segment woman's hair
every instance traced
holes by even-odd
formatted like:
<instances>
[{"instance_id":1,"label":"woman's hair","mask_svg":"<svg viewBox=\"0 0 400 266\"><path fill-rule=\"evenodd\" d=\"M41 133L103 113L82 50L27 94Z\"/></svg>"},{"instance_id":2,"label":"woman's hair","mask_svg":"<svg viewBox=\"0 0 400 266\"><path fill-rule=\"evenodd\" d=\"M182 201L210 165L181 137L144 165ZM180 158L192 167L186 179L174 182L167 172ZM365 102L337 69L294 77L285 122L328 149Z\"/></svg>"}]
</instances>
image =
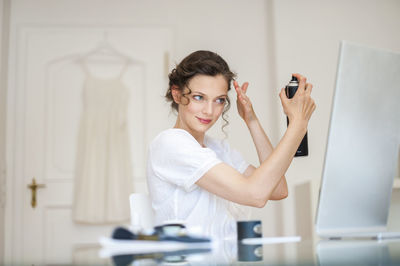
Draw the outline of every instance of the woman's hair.
<instances>
[{"instance_id":1,"label":"woman's hair","mask_svg":"<svg viewBox=\"0 0 400 266\"><path fill-rule=\"evenodd\" d=\"M173 69L169 75L169 87L165 96L167 101L171 101L171 108L178 112L178 105L174 100L172 94L172 88L179 90L182 96L186 98L189 103L189 99L186 95L190 94L191 90L187 86L190 81L194 76L199 75L215 76L222 75L226 80L228 87L228 92L231 88L231 83L236 76L236 74L232 72L224 59L214 52L200 50L190 54L186 57ZM227 96L227 103L224 108L222 115L222 118L225 122L222 128L223 128L229 124L224 114L230 109L230 100Z\"/></svg>"}]
</instances>

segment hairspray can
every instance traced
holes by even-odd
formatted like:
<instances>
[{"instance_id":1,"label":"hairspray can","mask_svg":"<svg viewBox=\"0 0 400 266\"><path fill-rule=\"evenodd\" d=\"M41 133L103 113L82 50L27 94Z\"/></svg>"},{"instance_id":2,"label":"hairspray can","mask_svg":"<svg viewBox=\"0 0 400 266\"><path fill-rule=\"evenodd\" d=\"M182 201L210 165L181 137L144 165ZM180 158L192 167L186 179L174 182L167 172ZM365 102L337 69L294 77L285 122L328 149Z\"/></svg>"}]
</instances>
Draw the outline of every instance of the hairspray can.
<instances>
[{"instance_id":1,"label":"hairspray can","mask_svg":"<svg viewBox=\"0 0 400 266\"><path fill-rule=\"evenodd\" d=\"M299 83L296 77L292 76L292 78L288 85L285 87L285 91L287 96L289 99L293 97L294 97L295 94L298 88ZM307 156L308 154L308 148L307 131L296 152L295 157L300 156ZM289 120L287 116L287 125L289 125Z\"/></svg>"}]
</instances>

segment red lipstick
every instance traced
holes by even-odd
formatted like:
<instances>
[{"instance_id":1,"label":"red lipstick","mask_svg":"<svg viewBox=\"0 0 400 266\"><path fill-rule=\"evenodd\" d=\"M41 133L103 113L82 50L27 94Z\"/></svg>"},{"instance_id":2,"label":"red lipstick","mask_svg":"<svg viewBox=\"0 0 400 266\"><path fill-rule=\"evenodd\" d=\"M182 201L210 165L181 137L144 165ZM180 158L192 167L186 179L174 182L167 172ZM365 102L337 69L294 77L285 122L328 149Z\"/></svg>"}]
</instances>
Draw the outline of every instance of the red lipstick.
<instances>
[{"instance_id":1,"label":"red lipstick","mask_svg":"<svg viewBox=\"0 0 400 266\"><path fill-rule=\"evenodd\" d=\"M208 124L213 120L209 119L204 119L197 117L196 118L203 124Z\"/></svg>"}]
</instances>

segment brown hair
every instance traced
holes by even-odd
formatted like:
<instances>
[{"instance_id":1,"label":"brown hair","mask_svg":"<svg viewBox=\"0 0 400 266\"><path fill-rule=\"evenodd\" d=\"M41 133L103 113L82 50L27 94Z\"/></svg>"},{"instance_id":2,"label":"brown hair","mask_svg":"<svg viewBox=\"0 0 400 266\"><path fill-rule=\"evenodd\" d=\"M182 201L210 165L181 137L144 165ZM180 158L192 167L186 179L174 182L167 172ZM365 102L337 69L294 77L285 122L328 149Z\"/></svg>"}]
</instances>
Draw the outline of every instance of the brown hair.
<instances>
[{"instance_id":1,"label":"brown hair","mask_svg":"<svg viewBox=\"0 0 400 266\"><path fill-rule=\"evenodd\" d=\"M171 108L178 112L178 105L174 100L172 94L172 86L180 91L182 96L189 100L186 96L192 92L187 86L192 78L197 75L206 75L211 76L222 75L228 83L228 92L231 88L231 83L236 76L236 74L232 72L224 59L216 53L209 51L200 50L190 54L181 61L171 72L168 76L169 78L169 87L165 96L167 101L171 102ZM223 128L229 124L224 114L230 109L230 100L227 96L227 103L223 111L222 118L225 122Z\"/></svg>"}]
</instances>

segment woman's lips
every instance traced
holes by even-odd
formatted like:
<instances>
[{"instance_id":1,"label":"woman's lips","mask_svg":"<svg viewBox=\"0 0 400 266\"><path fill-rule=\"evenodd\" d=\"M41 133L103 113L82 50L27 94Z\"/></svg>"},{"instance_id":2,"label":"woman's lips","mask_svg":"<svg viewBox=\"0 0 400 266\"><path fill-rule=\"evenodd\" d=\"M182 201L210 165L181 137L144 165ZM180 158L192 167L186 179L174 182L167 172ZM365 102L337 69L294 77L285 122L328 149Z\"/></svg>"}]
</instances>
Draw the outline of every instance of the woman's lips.
<instances>
[{"instance_id":1,"label":"woman's lips","mask_svg":"<svg viewBox=\"0 0 400 266\"><path fill-rule=\"evenodd\" d=\"M208 124L213 120L209 119L204 119L197 117L198 120L203 124Z\"/></svg>"}]
</instances>

